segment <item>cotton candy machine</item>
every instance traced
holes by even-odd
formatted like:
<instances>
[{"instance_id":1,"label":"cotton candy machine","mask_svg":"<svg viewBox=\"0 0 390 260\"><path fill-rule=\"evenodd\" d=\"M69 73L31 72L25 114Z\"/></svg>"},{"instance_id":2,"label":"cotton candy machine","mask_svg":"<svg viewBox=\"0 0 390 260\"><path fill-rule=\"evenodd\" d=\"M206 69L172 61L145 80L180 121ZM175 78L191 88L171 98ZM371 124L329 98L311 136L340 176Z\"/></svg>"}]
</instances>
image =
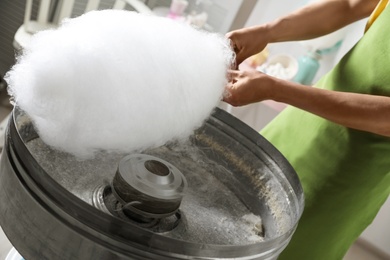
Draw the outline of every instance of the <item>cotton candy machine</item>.
<instances>
[{"instance_id":1,"label":"cotton candy machine","mask_svg":"<svg viewBox=\"0 0 390 260\"><path fill-rule=\"evenodd\" d=\"M26 260L41 259L205 259L275 259L289 242L302 212L304 203L302 189L295 172L283 156L260 135L229 114L218 109L186 143L173 142L160 147L131 154L98 153L94 159L79 160L71 155L54 150L43 143L34 129L29 118L23 111L16 107L8 126L5 147L1 158L0 191L0 224L10 241Z\"/></svg>"}]
</instances>

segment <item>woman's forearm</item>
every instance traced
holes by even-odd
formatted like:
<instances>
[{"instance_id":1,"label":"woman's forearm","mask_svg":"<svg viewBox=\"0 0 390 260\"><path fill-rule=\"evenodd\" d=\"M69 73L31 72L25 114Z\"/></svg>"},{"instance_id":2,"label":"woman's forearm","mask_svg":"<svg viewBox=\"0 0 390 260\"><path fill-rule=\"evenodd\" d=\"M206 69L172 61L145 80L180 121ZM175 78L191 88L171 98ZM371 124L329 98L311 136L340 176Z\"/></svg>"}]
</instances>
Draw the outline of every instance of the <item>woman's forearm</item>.
<instances>
[{"instance_id":1,"label":"woman's forearm","mask_svg":"<svg viewBox=\"0 0 390 260\"><path fill-rule=\"evenodd\" d=\"M287 15L267 24L266 24L259 27L265 27L268 35L268 43L277 42L303 40L314 38L333 32L351 23L366 17L369 16L374 9L379 0L322 0L313 3Z\"/></svg>"},{"instance_id":2,"label":"woman's forearm","mask_svg":"<svg viewBox=\"0 0 390 260\"><path fill-rule=\"evenodd\" d=\"M281 81L276 85L272 99L281 102L291 105L319 116L336 123L347 127L370 132L390 137L390 97L343 92L331 91L314 87L310 87L285 81Z\"/></svg>"}]
</instances>

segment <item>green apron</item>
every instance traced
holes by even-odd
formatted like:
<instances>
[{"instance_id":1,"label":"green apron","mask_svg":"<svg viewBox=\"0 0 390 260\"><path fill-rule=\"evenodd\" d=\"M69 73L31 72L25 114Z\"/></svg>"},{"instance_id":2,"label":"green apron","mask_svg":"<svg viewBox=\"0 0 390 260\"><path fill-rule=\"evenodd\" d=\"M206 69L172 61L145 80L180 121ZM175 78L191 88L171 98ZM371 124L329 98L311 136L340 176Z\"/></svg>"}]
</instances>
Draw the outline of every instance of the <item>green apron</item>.
<instances>
[{"instance_id":1,"label":"green apron","mask_svg":"<svg viewBox=\"0 0 390 260\"><path fill-rule=\"evenodd\" d=\"M279 259L296 260L333 260L342 259L349 248L367 226L372 222L380 208L389 196L390 190L390 138L348 128L336 124L296 108L288 107L260 133L266 138L285 156L295 169L301 181L305 196L305 209L296 231L289 245L282 253ZM359 42L345 56L333 70L326 75L317 83L315 87L341 91L390 96L390 8L386 8Z\"/></svg>"}]
</instances>

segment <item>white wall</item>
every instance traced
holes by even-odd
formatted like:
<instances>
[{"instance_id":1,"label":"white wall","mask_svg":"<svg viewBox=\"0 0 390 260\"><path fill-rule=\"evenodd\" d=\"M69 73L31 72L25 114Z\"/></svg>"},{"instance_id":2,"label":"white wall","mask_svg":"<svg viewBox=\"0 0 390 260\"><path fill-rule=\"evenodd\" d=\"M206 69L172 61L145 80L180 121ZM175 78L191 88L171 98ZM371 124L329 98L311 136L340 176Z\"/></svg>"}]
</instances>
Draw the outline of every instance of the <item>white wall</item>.
<instances>
[{"instance_id":1,"label":"white wall","mask_svg":"<svg viewBox=\"0 0 390 260\"><path fill-rule=\"evenodd\" d=\"M389 228L390 222L390 197L382 207L373 223L365 230L361 236L362 239L368 242L372 245L376 247L381 251L388 255L390 260L390 226Z\"/></svg>"},{"instance_id":2,"label":"white wall","mask_svg":"<svg viewBox=\"0 0 390 260\"><path fill-rule=\"evenodd\" d=\"M294 10L303 5L307 1L303 0L292 0L288 1L284 0L275 0L271 1L267 0L258 0L256 5L246 24L246 27L260 24L271 21Z\"/></svg>"}]
</instances>

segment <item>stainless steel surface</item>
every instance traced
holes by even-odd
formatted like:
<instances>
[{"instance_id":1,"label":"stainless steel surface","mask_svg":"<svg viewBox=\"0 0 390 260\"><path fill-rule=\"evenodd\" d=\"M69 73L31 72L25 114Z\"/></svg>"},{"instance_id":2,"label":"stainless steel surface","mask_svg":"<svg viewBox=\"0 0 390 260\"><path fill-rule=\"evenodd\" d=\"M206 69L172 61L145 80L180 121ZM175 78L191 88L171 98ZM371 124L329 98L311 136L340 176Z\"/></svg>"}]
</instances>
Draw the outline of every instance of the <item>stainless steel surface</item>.
<instances>
[{"instance_id":1,"label":"stainless steel surface","mask_svg":"<svg viewBox=\"0 0 390 260\"><path fill-rule=\"evenodd\" d=\"M111 214L95 205L104 194L98 191L113 179L121 159L127 155L101 153L93 160L81 161L70 155L53 150L42 142L34 130L28 118L22 111L15 109L14 118L10 123L5 152L2 157L0 169L4 174L0 176L1 193L0 210L0 223L18 251L29 259L215 259L219 258L252 259L274 259L288 243L303 209L303 193L295 172L281 154L263 138L233 117L219 110L185 143L175 143L142 152L173 164L187 178L188 188L181 203L177 226L165 232L156 232L156 228L151 229ZM161 220L162 225L169 220Z\"/></svg>"},{"instance_id":2,"label":"stainless steel surface","mask_svg":"<svg viewBox=\"0 0 390 260\"><path fill-rule=\"evenodd\" d=\"M153 156L142 154L133 154L125 157L120 160L119 165L111 185L111 190L116 199L122 203L123 207L137 215L152 218L162 218L175 214L179 207L185 191L187 187L187 181L181 172L174 166L168 162Z\"/></svg>"}]
</instances>

